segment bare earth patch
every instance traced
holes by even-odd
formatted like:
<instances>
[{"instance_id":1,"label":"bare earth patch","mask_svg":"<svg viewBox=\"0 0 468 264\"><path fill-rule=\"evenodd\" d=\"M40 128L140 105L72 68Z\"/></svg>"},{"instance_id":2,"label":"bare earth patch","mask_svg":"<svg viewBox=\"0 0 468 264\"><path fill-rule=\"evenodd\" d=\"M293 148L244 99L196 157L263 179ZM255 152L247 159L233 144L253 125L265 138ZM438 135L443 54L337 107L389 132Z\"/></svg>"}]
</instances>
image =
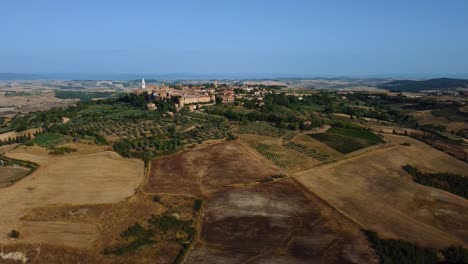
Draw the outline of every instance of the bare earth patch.
<instances>
[{"instance_id":1,"label":"bare earth patch","mask_svg":"<svg viewBox=\"0 0 468 264\"><path fill-rule=\"evenodd\" d=\"M411 179L400 167L408 164L424 170L435 172L450 172L465 175L468 171L468 165L419 141L400 136L386 135L385 139L395 143L394 146L377 150L345 160L316 167L310 170L292 175L299 181L316 194L367 228L376 231L381 235L388 238L397 238L417 243L424 246L433 247L447 247L455 244L468 245L468 201L462 198L440 190L416 184ZM404 142L408 142L412 146L400 146Z\"/></svg>"},{"instance_id":2,"label":"bare earth patch","mask_svg":"<svg viewBox=\"0 0 468 264\"><path fill-rule=\"evenodd\" d=\"M205 205L202 211L202 219L201 232L195 246L186 259L186 263L310 263L313 259L328 263L376 263L377 259L370 248L367 241L356 224L346 218L314 195L305 190L291 179L283 179L267 183L259 183L258 180L279 173L260 157L237 142L231 141L216 144L157 159L152 162L149 181L143 189L147 192L174 195L200 196L205 198Z\"/></svg>"},{"instance_id":3,"label":"bare earth patch","mask_svg":"<svg viewBox=\"0 0 468 264\"><path fill-rule=\"evenodd\" d=\"M271 166L265 164L237 142L232 141L215 144L209 146L187 151L177 154L156 159L151 162L151 170L148 182L144 187L144 191L152 193L165 193L191 195L199 196L208 194L230 185L243 184L248 184L272 175L279 173L279 171Z\"/></svg>"},{"instance_id":4,"label":"bare earth patch","mask_svg":"<svg viewBox=\"0 0 468 264\"><path fill-rule=\"evenodd\" d=\"M304 191L291 178L272 183L253 185L248 187L227 189L219 192L211 199L205 209L200 239L187 259L187 263L362 263L378 263L359 227L325 204L317 197Z\"/></svg>"}]
</instances>

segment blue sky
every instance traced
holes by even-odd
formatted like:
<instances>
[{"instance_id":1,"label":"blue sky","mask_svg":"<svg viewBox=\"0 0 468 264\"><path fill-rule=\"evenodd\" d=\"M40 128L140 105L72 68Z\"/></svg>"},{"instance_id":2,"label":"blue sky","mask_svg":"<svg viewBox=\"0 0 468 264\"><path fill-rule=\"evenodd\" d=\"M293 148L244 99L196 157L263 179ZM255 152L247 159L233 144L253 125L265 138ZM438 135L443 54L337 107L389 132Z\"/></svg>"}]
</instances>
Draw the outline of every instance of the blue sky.
<instances>
[{"instance_id":1,"label":"blue sky","mask_svg":"<svg viewBox=\"0 0 468 264\"><path fill-rule=\"evenodd\" d=\"M468 73L468 0L431 1L365 0L320 1L230 0L156 1L109 1L1 0L0 8L0 72L35 73L58 72L170 73L259 73L292 74L312 76L329 75L355 75L368 76L378 74L444 74Z\"/></svg>"}]
</instances>

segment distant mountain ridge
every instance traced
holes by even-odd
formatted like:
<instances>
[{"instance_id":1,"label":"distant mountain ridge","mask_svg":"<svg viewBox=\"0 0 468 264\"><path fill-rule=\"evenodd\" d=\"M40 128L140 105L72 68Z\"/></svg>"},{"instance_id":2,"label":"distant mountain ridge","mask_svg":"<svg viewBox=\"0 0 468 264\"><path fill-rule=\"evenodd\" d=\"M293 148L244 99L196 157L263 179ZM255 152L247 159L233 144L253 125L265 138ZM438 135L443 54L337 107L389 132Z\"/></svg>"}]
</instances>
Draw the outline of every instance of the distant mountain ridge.
<instances>
[{"instance_id":1,"label":"distant mountain ridge","mask_svg":"<svg viewBox=\"0 0 468 264\"><path fill-rule=\"evenodd\" d=\"M47 76L39 74L31 74L13 73L0 73L0 80L34 80L45 79L49 79Z\"/></svg>"},{"instance_id":2,"label":"distant mountain ridge","mask_svg":"<svg viewBox=\"0 0 468 264\"><path fill-rule=\"evenodd\" d=\"M163 73L159 74L151 73L74 73L30 73L32 74L24 73L0 73L0 80L4 81L25 80L118 80L122 81L139 79L143 78L147 79L166 80L202 80L227 79L231 80L250 79L273 79L296 78L300 79L308 77L297 74L284 74L262 73L208 73L204 74L190 73Z\"/></svg>"},{"instance_id":3,"label":"distant mountain ridge","mask_svg":"<svg viewBox=\"0 0 468 264\"><path fill-rule=\"evenodd\" d=\"M418 92L424 90L449 90L459 88L468 88L468 79L463 79L441 78L436 78L438 79L433 79L417 81L413 80L400 80L394 81L379 85L378 87L384 89L393 91L410 92Z\"/></svg>"}]
</instances>

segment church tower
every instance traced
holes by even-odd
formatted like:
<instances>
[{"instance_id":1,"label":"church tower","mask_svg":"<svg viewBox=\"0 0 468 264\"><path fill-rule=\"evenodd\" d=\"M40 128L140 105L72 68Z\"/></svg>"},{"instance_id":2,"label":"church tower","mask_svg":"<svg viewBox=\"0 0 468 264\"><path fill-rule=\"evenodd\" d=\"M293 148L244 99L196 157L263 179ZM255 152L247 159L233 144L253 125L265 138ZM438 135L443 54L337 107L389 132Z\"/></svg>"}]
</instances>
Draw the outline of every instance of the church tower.
<instances>
[{"instance_id":1,"label":"church tower","mask_svg":"<svg viewBox=\"0 0 468 264\"><path fill-rule=\"evenodd\" d=\"M146 89L146 87L144 78L143 77L141 85L141 89Z\"/></svg>"}]
</instances>

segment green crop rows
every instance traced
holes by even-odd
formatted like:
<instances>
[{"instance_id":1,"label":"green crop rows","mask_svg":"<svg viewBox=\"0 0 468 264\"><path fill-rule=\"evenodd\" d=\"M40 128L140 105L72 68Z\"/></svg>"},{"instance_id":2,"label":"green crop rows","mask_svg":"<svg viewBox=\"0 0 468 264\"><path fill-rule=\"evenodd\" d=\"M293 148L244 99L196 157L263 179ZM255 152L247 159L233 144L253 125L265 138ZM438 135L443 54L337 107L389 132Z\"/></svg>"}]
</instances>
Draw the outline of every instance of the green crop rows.
<instances>
[{"instance_id":1,"label":"green crop rows","mask_svg":"<svg viewBox=\"0 0 468 264\"><path fill-rule=\"evenodd\" d=\"M284 145L286 146L286 147L293 150L306 155L310 157L319 161L324 161L330 156L328 155L317 151L317 150L303 146L298 144L292 143L291 142Z\"/></svg>"}]
</instances>

